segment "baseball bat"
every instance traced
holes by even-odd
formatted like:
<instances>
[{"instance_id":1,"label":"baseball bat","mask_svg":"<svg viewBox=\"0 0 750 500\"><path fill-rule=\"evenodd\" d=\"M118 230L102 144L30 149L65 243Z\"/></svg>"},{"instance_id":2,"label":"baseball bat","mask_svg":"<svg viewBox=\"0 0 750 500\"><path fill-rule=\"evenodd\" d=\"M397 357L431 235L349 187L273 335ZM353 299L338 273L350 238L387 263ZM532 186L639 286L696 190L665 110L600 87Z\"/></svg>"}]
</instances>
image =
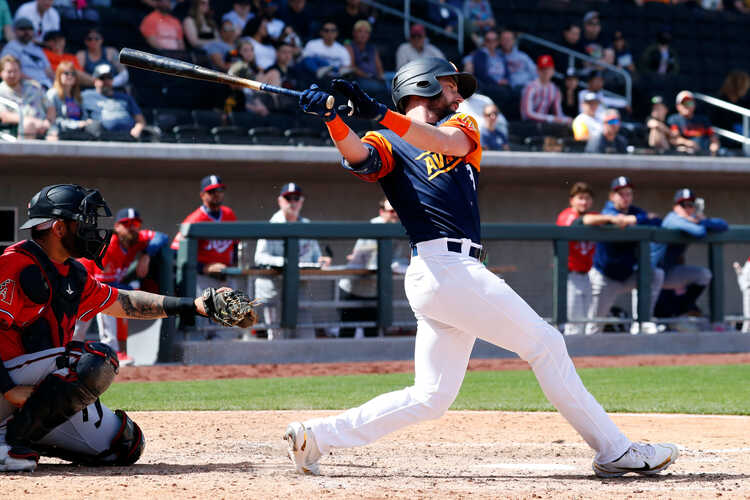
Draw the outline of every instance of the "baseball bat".
<instances>
[{"instance_id":1,"label":"baseball bat","mask_svg":"<svg viewBox=\"0 0 750 500\"><path fill-rule=\"evenodd\" d=\"M124 47L119 54L119 60L122 64L133 67L180 77L238 86L244 87L257 91L272 93L289 96L298 99L303 94L301 92L227 74L198 65L176 59ZM333 109L335 99L330 95L326 102L327 109Z\"/></svg>"}]
</instances>

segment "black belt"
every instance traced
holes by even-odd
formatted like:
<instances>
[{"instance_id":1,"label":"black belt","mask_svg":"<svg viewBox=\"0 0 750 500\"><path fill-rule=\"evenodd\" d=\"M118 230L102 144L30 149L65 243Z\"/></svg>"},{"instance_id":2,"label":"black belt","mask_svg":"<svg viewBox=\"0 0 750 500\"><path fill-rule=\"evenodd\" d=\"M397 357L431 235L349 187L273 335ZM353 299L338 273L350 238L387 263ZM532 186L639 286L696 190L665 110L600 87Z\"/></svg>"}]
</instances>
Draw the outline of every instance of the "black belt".
<instances>
[{"instance_id":1,"label":"black belt","mask_svg":"<svg viewBox=\"0 0 750 500\"><path fill-rule=\"evenodd\" d=\"M468 255L483 262L486 257L486 250L481 246L477 247L473 246L470 246ZM447 241L447 249L448 251L461 254L462 253L462 243L454 241ZM418 256L418 249L416 245L412 245L412 256Z\"/></svg>"}]
</instances>

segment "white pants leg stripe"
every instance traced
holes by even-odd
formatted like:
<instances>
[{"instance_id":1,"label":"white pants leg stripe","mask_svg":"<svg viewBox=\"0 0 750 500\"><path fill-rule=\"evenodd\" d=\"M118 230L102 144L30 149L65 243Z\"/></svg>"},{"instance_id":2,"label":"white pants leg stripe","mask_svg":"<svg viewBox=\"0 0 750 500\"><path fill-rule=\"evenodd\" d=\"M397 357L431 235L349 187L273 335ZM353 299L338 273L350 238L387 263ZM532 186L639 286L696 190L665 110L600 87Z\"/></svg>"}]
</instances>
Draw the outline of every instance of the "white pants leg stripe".
<instances>
[{"instance_id":1,"label":"white pants leg stripe","mask_svg":"<svg viewBox=\"0 0 750 500\"><path fill-rule=\"evenodd\" d=\"M597 461L609 462L621 454L631 443L619 430L583 385L567 353L561 334L542 319L502 280L490 272L476 260L459 254L448 253L414 258L407 272L405 283L407 296L418 320L418 327L415 351L415 383L412 387L379 396L365 404L337 416L309 421L321 450L325 454L332 447L346 447L366 444L388 433L417 421L439 417L452 404L462 383L471 350L477 337L517 353L530 364L546 396L597 453Z\"/></svg>"}]
</instances>

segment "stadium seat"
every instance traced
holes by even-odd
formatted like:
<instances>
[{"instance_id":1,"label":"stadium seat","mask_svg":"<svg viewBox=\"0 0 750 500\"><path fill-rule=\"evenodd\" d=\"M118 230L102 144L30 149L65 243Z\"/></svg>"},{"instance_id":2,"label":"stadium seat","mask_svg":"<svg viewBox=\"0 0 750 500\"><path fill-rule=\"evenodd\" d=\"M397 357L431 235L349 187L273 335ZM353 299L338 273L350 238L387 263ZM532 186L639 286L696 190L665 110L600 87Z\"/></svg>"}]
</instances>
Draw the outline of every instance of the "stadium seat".
<instances>
[{"instance_id":1,"label":"stadium seat","mask_svg":"<svg viewBox=\"0 0 750 500\"><path fill-rule=\"evenodd\" d=\"M284 135L288 140L288 145L299 146L325 146L329 144L323 136L320 130L309 128L292 128L284 131Z\"/></svg>"},{"instance_id":2,"label":"stadium seat","mask_svg":"<svg viewBox=\"0 0 750 500\"><path fill-rule=\"evenodd\" d=\"M213 136L207 130L207 129L198 125L191 124L187 125L177 125L172 129L176 139L176 142L181 143L211 143L215 142Z\"/></svg>"},{"instance_id":3,"label":"stadium seat","mask_svg":"<svg viewBox=\"0 0 750 500\"><path fill-rule=\"evenodd\" d=\"M285 137L280 129L276 127L256 127L248 130L248 135L252 144L283 145L288 145L288 138Z\"/></svg>"},{"instance_id":4,"label":"stadium seat","mask_svg":"<svg viewBox=\"0 0 750 500\"><path fill-rule=\"evenodd\" d=\"M229 116L229 122L233 125L242 128L247 129L264 126L265 122L264 118L253 113L239 111L241 112L232 112Z\"/></svg>"},{"instance_id":5,"label":"stadium seat","mask_svg":"<svg viewBox=\"0 0 750 500\"><path fill-rule=\"evenodd\" d=\"M210 129L214 127L218 127L224 125L223 113L213 110L194 109L191 113L192 117L194 123L203 127Z\"/></svg>"},{"instance_id":6,"label":"stadium seat","mask_svg":"<svg viewBox=\"0 0 750 500\"><path fill-rule=\"evenodd\" d=\"M176 108L157 108L153 110L153 119L152 123L158 127L164 132L172 132L175 126L182 125L190 125L194 123L191 113L187 110Z\"/></svg>"},{"instance_id":7,"label":"stadium seat","mask_svg":"<svg viewBox=\"0 0 750 500\"><path fill-rule=\"evenodd\" d=\"M222 144L250 144L251 142L246 129L236 126L218 126L213 128L209 131L213 135L215 143Z\"/></svg>"}]
</instances>

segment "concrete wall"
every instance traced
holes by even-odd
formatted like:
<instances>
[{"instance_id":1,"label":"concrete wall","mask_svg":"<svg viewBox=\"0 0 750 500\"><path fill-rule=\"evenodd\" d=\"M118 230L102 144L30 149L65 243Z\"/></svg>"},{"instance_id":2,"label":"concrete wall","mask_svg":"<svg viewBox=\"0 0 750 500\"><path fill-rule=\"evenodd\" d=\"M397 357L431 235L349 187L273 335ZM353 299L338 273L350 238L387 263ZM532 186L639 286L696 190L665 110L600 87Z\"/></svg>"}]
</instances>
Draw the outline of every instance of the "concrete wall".
<instances>
[{"instance_id":1,"label":"concrete wall","mask_svg":"<svg viewBox=\"0 0 750 500\"><path fill-rule=\"evenodd\" d=\"M132 205L140 210L146 225L174 236L179 222L200 204L198 196L200 178L211 173L221 175L228 186L226 200L241 220L266 220L276 211L278 190L285 182L294 181L304 187L306 198L303 214L314 220L340 221L366 220L377 214L377 201L382 195L378 186L361 181L339 168L337 153L331 148L309 148L97 143L49 143L30 141L0 144L0 206L17 206L20 220L25 220L25 207L32 195L44 185L69 181L100 188L113 210ZM480 175L480 200L483 222L524 222L553 223L558 212L567 205L567 189L578 180L589 181L597 191L595 207L603 205L610 180L617 175L630 175L636 187L635 204L663 215L670 209L673 192L680 187L690 187L706 199L707 214L723 217L731 224L750 224L748 193L750 186L750 162L744 159L583 155L543 153L486 153ZM492 265L515 266L516 271L507 273L506 280L544 315L551 312L551 247L545 243L509 243L489 245ZM730 262L747 259L750 248L726 247L727 275L727 313L740 311L739 295ZM334 250L334 263L343 264L353 241L326 242ZM705 263L705 248L695 244L688 253L690 262Z\"/></svg>"}]
</instances>

